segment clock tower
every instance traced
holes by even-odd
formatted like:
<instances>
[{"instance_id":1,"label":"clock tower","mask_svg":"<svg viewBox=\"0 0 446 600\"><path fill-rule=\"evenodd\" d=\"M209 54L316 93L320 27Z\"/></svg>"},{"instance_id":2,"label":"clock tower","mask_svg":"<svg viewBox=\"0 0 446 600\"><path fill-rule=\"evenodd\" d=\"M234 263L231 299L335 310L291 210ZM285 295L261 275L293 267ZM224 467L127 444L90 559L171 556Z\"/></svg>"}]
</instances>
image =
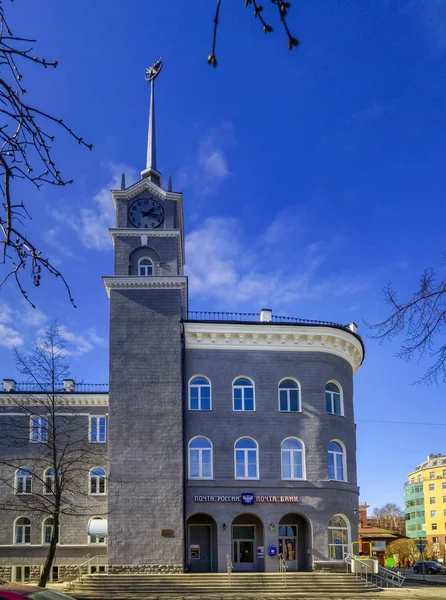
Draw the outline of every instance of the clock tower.
<instances>
[{"instance_id":1,"label":"clock tower","mask_svg":"<svg viewBox=\"0 0 446 600\"><path fill-rule=\"evenodd\" d=\"M110 465L108 547L110 572L156 572L161 566L171 572L182 570L184 562L184 517L183 396L182 373L183 356L181 320L187 313L187 278L183 275L184 253L182 195L163 188L156 162L155 115L154 95L155 80L162 67L161 59L145 72L151 88L147 162L140 180L130 187L125 187L124 177L120 190L111 191L116 211L116 227L110 230L114 251L114 275L103 279L110 301L109 461Z\"/></svg>"}]
</instances>

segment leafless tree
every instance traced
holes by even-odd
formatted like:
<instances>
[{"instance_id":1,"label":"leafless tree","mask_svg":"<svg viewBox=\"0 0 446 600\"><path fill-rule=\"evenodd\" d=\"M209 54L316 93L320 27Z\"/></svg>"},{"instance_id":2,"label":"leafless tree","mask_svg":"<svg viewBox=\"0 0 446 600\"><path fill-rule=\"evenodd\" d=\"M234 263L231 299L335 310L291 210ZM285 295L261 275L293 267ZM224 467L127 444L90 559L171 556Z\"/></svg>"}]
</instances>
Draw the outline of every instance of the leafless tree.
<instances>
[{"instance_id":1,"label":"leafless tree","mask_svg":"<svg viewBox=\"0 0 446 600\"><path fill-rule=\"evenodd\" d=\"M370 520L370 524L374 525L374 526L398 532L399 534L405 535L405 515L403 510L395 503L387 503L380 507L374 509L373 516Z\"/></svg>"},{"instance_id":2,"label":"leafless tree","mask_svg":"<svg viewBox=\"0 0 446 600\"><path fill-rule=\"evenodd\" d=\"M398 356L407 360L427 357L431 358L431 363L421 380L427 383L432 383L440 381L446 382L446 279L439 280L434 269L428 268L423 271L418 290L407 300L399 300L397 293L390 284L384 290L385 301L391 308L391 313L384 321L368 326L376 332L372 337L380 341L391 340L400 335L404 338Z\"/></svg>"},{"instance_id":3,"label":"leafless tree","mask_svg":"<svg viewBox=\"0 0 446 600\"><path fill-rule=\"evenodd\" d=\"M287 21L288 12L291 7L291 2L283 0L271 0L272 4L277 7L279 21L286 34L288 42L288 47L290 50L299 45L299 41L291 34ZM251 7L254 11L254 16L259 22L265 34L273 32L273 27L267 22L264 13L264 6L260 4L257 0L244 0L244 4L246 8ZM222 0L217 0L214 18L214 24L212 48L211 52L208 56L208 63L215 67L217 66L216 51L217 32L219 25L219 19Z\"/></svg>"},{"instance_id":4,"label":"leafless tree","mask_svg":"<svg viewBox=\"0 0 446 600\"><path fill-rule=\"evenodd\" d=\"M92 516L87 492L82 493L87 475L92 467L105 465L106 457L99 444L89 444L88 427L84 418L76 418L66 396L61 393L62 389L60 382L68 376L69 368L65 358L64 347L56 324L52 324L46 332L43 340L36 343L30 353L26 355L15 351L17 367L25 377L32 392L26 393L16 392L10 394L8 401L14 408L13 416L1 418L0 443L0 480L4 493L0 499L0 510L26 514L37 522L43 519L51 519L52 529L46 560L38 585L45 586L50 574L57 547L61 516ZM105 477L103 483L105 490Z\"/></svg>"},{"instance_id":5,"label":"leafless tree","mask_svg":"<svg viewBox=\"0 0 446 600\"><path fill-rule=\"evenodd\" d=\"M92 150L92 145L87 143L79 136L61 119L51 115L27 101L27 93L23 77L23 67L28 64L43 68L57 68L57 61L49 61L35 55L33 47L35 40L23 38L14 34L8 25L3 2L0 7L0 190L1 198L0 221L0 264L4 266L0 279L0 289L8 279L14 279L23 297L34 306L30 300L23 281L25 268L29 270L33 286L39 286L44 271L62 280L68 293L70 301L74 304L68 284L62 274L51 261L43 256L34 238L26 233L24 223L30 216L22 192L17 192L17 180L24 180L33 186L36 191L45 184L63 186L73 182L63 177L55 162L52 149L55 138L53 129L63 130L80 144Z\"/></svg>"}]
</instances>

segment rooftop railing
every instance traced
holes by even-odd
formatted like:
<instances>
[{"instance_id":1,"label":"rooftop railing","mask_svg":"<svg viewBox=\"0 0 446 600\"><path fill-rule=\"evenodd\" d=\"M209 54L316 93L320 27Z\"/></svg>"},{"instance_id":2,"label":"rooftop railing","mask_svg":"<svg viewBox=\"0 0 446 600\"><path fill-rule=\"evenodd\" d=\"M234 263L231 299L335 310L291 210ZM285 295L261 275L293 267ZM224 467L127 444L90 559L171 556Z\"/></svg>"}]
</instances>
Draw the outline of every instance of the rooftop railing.
<instances>
[{"instance_id":1,"label":"rooftop railing","mask_svg":"<svg viewBox=\"0 0 446 600\"><path fill-rule=\"evenodd\" d=\"M242 322L256 322L269 324L274 323L279 323L319 325L342 327L348 327L338 323L327 321L317 320L275 315L270 314L270 318L262 318L262 314L256 313L224 312L218 311L187 311L187 321L219 321Z\"/></svg>"},{"instance_id":2,"label":"rooftop railing","mask_svg":"<svg viewBox=\"0 0 446 600\"><path fill-rule=\"evenodd\" d=\"M50 383L41 382L43 383L30 382L16 382L11 379L3 379L3 392L12 393L42 394L55 393L108 393L108 383L78 383L70 379L63 380L62 382L57 382L54 386L54 390Z\"/></svg>"}]
</instances>

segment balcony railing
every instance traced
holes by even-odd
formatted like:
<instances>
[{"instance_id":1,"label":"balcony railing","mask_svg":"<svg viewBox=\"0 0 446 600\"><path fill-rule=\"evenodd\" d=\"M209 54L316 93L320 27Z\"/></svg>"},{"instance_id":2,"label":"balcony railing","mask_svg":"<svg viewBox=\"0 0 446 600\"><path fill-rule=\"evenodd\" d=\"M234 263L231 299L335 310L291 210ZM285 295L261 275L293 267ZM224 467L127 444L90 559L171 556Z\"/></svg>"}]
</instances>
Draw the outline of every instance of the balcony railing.
<instances>
[{"instance_id":1,"label":"balcony railing","mask_svg":"<svg viewBox=\"0 0 446 600\"><path fill-rule=\"evenodd\" d=\"M346 327L343 325L329 321L306 319L294 317L272 315L271 320L260 320L259 313L222 312L220 311L187 311L187 321L209 321L213 322L218 321L261 323L269 324L274 323L320 325L342 327Z\"/></svg>"},{"instance_id":2,"label":"balcony railing","mask_svg":"<svg viewBox=\"0 0 446 600\"><path fill-rule=\"evenodd\" d=\"M108 383L77 383L70 380L56 383L53 390L51 384L42 383L42 384L31 382L14 382L11 380L7 380L12 382L6 387L3 383L3 391L10 392L33 394L64 393L108 393Z\"/></svg>"}]
</instances>

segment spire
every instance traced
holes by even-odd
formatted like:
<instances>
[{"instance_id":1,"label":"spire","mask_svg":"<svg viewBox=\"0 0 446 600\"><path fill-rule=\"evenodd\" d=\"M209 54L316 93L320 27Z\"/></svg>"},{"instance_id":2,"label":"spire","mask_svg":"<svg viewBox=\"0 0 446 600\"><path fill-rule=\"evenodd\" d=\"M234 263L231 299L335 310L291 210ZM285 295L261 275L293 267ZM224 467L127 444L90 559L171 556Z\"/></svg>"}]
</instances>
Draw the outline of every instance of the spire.
<instances>
[{"instance_id":1,"label":"spire","mask_svg":"<svg viewBox=\"0 0 446 600\"><path fill-rule=\"evenodd\" d=\"M146 166L145 170L141 172L141 176L150 180L157 185L161 187L161 175L159 171L157 171L156 158L156 144L155 121L155 80L161 71L163 63L161 58L150 67L146 69L146 73L145 77L146 81L150 82L150 106L149 119L148 134L147 155Z\"/></svg>"}]
</instances>

